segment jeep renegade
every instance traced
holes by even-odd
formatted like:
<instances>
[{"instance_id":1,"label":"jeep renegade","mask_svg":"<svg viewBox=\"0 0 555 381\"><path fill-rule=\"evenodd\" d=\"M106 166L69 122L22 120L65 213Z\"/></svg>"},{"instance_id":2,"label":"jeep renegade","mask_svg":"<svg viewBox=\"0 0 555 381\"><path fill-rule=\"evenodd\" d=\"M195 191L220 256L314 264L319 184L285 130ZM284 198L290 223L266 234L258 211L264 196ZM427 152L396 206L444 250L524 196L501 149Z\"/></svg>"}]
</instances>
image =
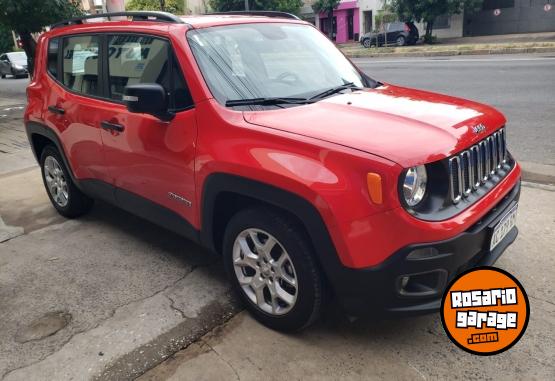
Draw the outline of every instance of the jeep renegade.
<instances>
[{"instance_id":1,"label":"jeep renegade","mask_svg":"<svg viewBox=\"0 0 555 381\"><path fill-rule=\"evenodd\" d=\"M515 216L520 190L520 168L507 150L505 116L489 106L458 98L381 83L365 75L313 26L287 14L269 12L178 17L167 13L130 12L82 17L58 23L39 38L33 80L29 83L25 122L29 140L41 168L46 191L55 209L71 219L89 211L95 198L108 202L189 238L222 255L232 283L252 314L267 326L281 330L298 330L312 323L330 300L338 301L349 315L394 316L438 311L445 286L455 276L470 267L492 264L516 238ZM87 19L105 17L98 23Z\"/></svg>"}]
</instances>

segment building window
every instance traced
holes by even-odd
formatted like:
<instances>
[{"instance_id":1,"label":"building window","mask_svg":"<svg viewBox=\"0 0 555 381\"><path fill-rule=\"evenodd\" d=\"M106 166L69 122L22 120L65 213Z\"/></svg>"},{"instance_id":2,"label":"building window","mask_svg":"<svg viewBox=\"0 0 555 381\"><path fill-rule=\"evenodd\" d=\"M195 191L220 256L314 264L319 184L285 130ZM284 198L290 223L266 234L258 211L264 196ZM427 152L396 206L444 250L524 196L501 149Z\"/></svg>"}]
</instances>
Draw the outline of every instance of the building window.
<instances>
[{"instance_id":1,"label":"building window","mask_svg":"<svg viewBox=\"0 0 555 381\"><path fill-rule=\"evenodd\" d=\"M450 21L451 17L448 15L443 15L436 17L436 18L434 22L434 29L449 29L450 27Z\"/></svg>"},{"instance_id":2,"label":"building window","mask_svg":"<svg viewBox=\"0 0 555 381\"><path fill-rule=\"evenodd\" d=\"M483 5L483 10L492 10L506 8L514 8L515 4L515 0L484 0Z\"/></svg>"}]
</instances>

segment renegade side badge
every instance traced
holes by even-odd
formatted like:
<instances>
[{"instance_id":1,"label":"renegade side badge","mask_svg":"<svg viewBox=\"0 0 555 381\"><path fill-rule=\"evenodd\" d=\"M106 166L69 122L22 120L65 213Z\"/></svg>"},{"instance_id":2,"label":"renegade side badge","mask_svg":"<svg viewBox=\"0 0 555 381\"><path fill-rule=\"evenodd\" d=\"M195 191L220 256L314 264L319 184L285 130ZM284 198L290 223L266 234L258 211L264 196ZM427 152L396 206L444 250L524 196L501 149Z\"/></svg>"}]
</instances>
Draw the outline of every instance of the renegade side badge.
<instances>
[{"instance_id":1,"label":"renegade side badge","mask_svg":"<svg viewBox=\"0 0 555 381\"><path fill-rule=\"evenodd\" d=\"M168 192L168 194L169 198L177 201L184 204L188 207L191 207L192 204L191 201L190 201L183 197L179 195L172 192Z\"/></svg>"}]
</instances>

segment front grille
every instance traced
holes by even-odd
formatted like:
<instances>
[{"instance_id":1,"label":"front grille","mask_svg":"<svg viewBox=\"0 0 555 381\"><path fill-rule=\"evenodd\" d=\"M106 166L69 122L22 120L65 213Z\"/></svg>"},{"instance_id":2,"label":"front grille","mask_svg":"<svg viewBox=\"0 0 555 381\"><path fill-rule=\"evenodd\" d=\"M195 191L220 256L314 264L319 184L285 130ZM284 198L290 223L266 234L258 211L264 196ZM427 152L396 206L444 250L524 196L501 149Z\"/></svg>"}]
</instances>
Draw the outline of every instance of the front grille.
<instances>
[{"instance_id":1,"label":"front grille","mask_svg":"<svg viewBox=\"0 0 555 381\"><path fill-rule=\"evenodd\" d=\"M451 201L455 204L466 198L479 189L489 180L498 175L502 167L507 162L507 155L505 129L502 128L466 150L450 158L448 167L449 171L450 191Z\"/></svg>"}]
</instances>

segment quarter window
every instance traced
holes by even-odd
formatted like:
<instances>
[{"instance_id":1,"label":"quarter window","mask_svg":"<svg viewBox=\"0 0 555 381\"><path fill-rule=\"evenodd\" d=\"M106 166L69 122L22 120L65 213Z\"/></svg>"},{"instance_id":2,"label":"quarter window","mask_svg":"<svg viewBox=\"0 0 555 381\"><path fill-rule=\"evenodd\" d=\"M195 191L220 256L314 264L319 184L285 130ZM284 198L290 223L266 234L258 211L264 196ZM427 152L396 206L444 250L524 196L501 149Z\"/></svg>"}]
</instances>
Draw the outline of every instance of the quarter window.
<instances>
[{"instance_id":1,"label":"quarter window","mask_svg":"<svg viewBox=\"0 0 555 381\"><path fill-rule=\"evenodd\" d=\"M174 109L182 109L192 105L192 101L180 70L175 64L169 42L152 36L130 35L113 35L108 37L108 66L110 99L121 100L126 86L144 83L157 83L164 87L170 97L170 107Z\"/></svg>"},{"instance_id":2,"label":"quarter window","mask_svg":"<svg viewBox=\"0 0 555 381\"><path fill-rule=\"evenodd\" d=\"M97 36L79 36L77 37L69 37L64 39L63 48L63 84L71 90L88 95L99 95L99 86L98 75L99 61L98 57L99 49L99 41Z\"/></svg>"},{"instance_id":3,"label":"quarter window","mask_svg":"<svg viewBox=\"0 0 555 381\"><path fill-rule=\"evenodd\" d=\"M58 38L54 38L49 41L48 48L48 72L50 72L54 78L57 78L58 58L58 52L59 40Z\"/></svg>"}]
</instances>

